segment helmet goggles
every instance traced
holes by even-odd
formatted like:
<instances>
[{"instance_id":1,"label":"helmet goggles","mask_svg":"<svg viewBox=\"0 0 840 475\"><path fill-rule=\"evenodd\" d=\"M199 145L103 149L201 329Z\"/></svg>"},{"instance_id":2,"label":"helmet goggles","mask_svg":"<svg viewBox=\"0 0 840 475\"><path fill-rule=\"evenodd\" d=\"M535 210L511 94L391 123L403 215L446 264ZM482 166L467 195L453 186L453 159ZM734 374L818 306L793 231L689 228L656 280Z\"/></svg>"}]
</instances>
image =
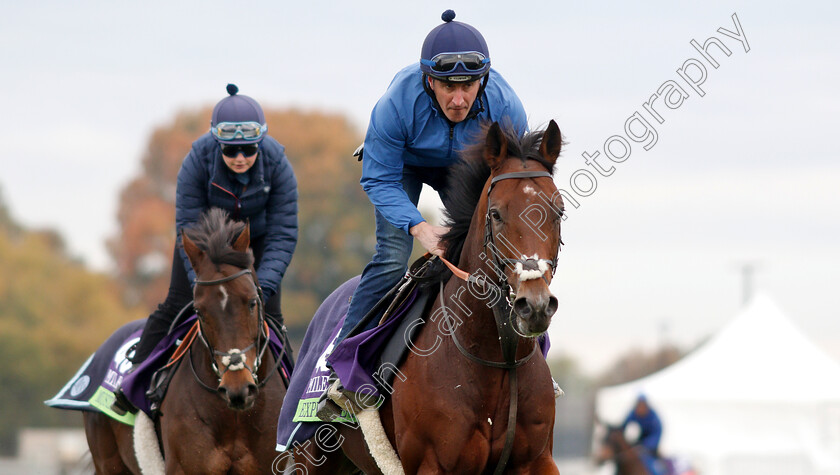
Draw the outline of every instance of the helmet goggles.
<instances>
[{"instance_id":1,"label":"helmet goggles","mask_svg":"<svg viewBox=\"0 0 840 475\"><path fill-rule=\"evenodd\" d=\"M210 128L212 133L218 140L233 140L238 137L245 140L254 140L259 138L267 131L267 125L260 124L259 122L222 122Z\"/></svg>"},{"instance_id":2,"label":"helmet goggles","mask_svg":"<svg viewBox=\"0 0 840 475\"><path fill-rule=\"evenodd\" d=\"M430 67L432 71L439 73L449 73L454 71L460 63L466 71L478 73L482 71L486 64L490 63L490 59L486 58L484 54L477 52L462 52L458 53L441 53L435 56L431 60L421 59L421 63Z\"/></svg>"}]
</instances>

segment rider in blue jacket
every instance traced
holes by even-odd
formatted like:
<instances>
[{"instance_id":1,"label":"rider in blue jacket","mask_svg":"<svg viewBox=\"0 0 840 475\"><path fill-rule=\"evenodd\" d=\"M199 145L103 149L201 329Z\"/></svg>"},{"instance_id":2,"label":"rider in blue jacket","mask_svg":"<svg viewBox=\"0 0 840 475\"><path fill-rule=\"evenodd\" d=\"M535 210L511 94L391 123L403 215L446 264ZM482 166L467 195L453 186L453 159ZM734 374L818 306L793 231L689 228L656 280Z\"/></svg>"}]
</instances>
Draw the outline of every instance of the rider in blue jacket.
<instances>
[{"instance_id":1,"label":"rider in blue jacket","mask_svg":"<svg viewBox=\"0 0 840 475\"><path fill-rule=\"evenodd\" d=\"M267 134L267 127L262 108L253 98L237 94L238 90L232 83L227 88L229 94L216 105L212 115L211 130L195 141L178 174L176 193L176 219L177 241L173 258L170 286L166 300L150 315L131 361L136 364L145 360L167 332L178 312L192 301L195 273L180 243L181 230L195 224L205 210L215 206L226 210L232 219L250 222L251 249L254 253L257 276L264 294L266 315L282 324L280 305L280 284L294 252L298 236L297 211L297 182L282 145Z\"/></svg>"},{"instance_id":2,"label":"rider in blue jacket","mask_svg":"<svg viewBox=\"0 0 840 475\"><path fill-rule=\"evenodd\" d=\"M518 97L501 75L490 67L490 56L485 40L479 31L465 23L454 21L455 13L448 9L441 18L445 21L429 33L423 44L420 61L399 71L373 110L364 142L361 184L375 208L377 250L362 274L337 341L343 340L365 315L405 274L415 236L430 253L442 255L439 238L447 229L427 223L416 206L424 183L438 191L444 204L449 201L444 189L449 167L457 161L459 151L476 135L483 121L509 122L520 134L527 130L526 114Z\"/></svg>"},{"instance_id":3,"label":"rider in blue jacket","mask_svg":"<svg viewBox=\"0 0 840 475\"><path fill-rule=\"evenodd\" d=\"M640 433L637 441L635 445L639 448L640 457L647 467L651 474L656 474L660 471L655 467L655 462L659 457L658 449L662 433L662 426L661 421L657 413L651 408L645 395L640 393L633 408L624 421L622 428L626 428L628 424L635 423L639 425L640 429Z\"/></svg>"}]
</instances>

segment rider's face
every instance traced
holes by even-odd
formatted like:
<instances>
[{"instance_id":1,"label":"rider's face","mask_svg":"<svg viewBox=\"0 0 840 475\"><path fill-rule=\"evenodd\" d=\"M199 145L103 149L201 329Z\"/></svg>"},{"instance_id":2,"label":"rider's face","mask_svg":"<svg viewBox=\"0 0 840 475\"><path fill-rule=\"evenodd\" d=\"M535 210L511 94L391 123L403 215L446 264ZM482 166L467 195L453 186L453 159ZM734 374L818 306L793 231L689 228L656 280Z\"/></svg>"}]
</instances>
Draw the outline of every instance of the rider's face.
<instances>
[{"instance_id":1,"label":"rider's face","mask_svg":"<svg viewBox=\"0 0 840 475\"><path fill-rule=\"evenodd\" d=\"M434 93L439 105L448 119L452 122L457 123L465 120L477 96L480 84L478 80L468 82L456 83L440 81L432 78L429 78L431 88Z\"/></svg>"},{"instance_id":2,"label":"rider's face","mask_svg":"<svg viewBox=\"0 0 840 475\"><path fill-rule=\"evenodd\" d=\"M232 171L236 173L246 173L254 164L258 154L256 153L250 156L245 156L244 153L238 153L236 157L232 158L222 154L222 156L227 167Z\"/></svg>"}]
</instances>

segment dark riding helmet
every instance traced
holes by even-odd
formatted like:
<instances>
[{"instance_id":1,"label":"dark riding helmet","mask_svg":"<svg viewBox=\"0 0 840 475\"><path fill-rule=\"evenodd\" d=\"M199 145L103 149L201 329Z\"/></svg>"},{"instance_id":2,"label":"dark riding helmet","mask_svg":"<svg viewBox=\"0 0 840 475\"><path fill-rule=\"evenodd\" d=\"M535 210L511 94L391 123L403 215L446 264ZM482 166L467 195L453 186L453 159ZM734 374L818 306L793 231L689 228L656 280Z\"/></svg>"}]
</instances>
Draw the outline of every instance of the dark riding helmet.
<instances>
[{"instance_id":1,"label":"dark riding helmet","mask_svg":"<svg viewBox=\"0 0 840 475\"><path fill-rule=\"evenodd\" d=\"M426 75L440 80L452 82L466 82L479 79L487 74L490 69L490 58L488 48L485 40L479 31L470 25L454 20L456 14L451 10L446 10L442 15L443 24L436 27L428 34L423 44L421 52L421 69Z\"/></svg>"},{"instance_id":2,"label":"dark riding helmet","mask_svg":"<svg viewBox=\"0 0 840 475\"><path fill-rule=\"evenodd\" d=\"M260 105L250 97L238 94L238 86L229 83L226 88L229 95L217 103L213 110L211 122L211 133L220 144L251 144L261 142L266 135L267 127L263 111Z\"/></svg>"}]
</instances>

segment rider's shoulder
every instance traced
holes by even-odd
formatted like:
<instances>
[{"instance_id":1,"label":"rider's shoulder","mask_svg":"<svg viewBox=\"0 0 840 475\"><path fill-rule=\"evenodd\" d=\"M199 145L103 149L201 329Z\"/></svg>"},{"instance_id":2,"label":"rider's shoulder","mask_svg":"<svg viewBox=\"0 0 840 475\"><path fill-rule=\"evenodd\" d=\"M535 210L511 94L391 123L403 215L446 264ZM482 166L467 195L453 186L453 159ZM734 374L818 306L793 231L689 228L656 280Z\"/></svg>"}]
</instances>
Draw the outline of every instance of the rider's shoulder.
<instances>
[{"instance_id":1,"label":"rider's shoulder","mask_svg":"<svg viewBox=\"0 0 840 475\"><path fill-rule=\"evenodd\" d=\"M193 153L202 156L210 155L210 153L214 151L214 148L218 147L218 142L214 138L209 131L204 134L193 142L192 149Z\"/></svg>"},{"instance_id":2,"label":"rider's shoulder","mask_svg":"<svg viewBox=\"0 0 840 475\"><path fill-rule=\"evenodd\" d=\"M266 136L260 143L260 149L265 155L267 157L272 160L281 161L285 158L285 147L272 137L270 136Z\"/></svg>"},{"instance_id":3,"label":"rider's shoulder","mask_svg":"<svg viewBox=\"0 0 840 475\"><path fill-rule=\"evenodd\" d=\"M495 69L491 68L485 92L490 98L494 97L500 100L508 100L517 97L516 93L512 87L502 75L502 74Z\"/></svg>"}]
</instances>

